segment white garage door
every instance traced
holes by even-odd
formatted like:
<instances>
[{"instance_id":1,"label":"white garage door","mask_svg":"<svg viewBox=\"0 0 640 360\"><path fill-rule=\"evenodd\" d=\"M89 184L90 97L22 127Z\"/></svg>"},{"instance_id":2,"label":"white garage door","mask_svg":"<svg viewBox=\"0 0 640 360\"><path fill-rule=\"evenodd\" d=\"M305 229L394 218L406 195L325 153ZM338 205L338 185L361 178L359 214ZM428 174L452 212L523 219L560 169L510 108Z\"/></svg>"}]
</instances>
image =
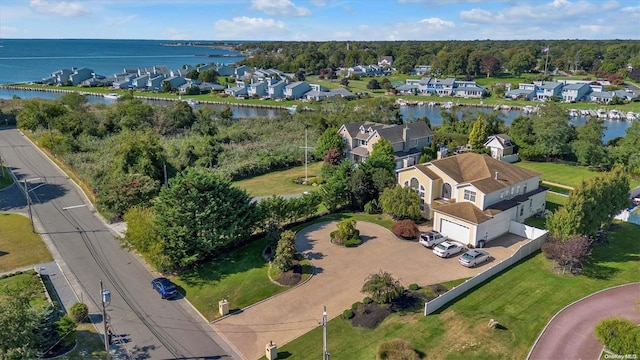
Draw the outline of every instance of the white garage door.
<instances>
[{"instance_id":1,"label":"white garage door","mask_svg":"<svg viewBox=\"0 0 640 360\"><path fill-rule=\"evenodd\" d=\"M448 235L449 238L463 243L464 244L469 244L469 228L458 224L446 219L441 219L440 228L441 233Z\"/></svg>"}]
</instances>

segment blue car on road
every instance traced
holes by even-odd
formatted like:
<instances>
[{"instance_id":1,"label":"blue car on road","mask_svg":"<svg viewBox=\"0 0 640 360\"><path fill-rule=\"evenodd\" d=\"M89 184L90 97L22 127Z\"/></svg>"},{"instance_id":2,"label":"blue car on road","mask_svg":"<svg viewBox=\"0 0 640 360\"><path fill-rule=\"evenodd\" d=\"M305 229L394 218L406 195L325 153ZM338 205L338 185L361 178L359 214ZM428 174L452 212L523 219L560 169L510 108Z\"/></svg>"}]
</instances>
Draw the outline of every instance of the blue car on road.
<instances>
[{"instance_id":1,"label":"blue car on road","mask_svg":"<svg viewBox=\"0 0 640 360\"><path fill-rule=\"evenodd\" d=\"M169 279L162 277L151 280L152 288L156 289L163 299L167 299L176 296L178 292L175 286Z\"/></svg>"}]
</instances>

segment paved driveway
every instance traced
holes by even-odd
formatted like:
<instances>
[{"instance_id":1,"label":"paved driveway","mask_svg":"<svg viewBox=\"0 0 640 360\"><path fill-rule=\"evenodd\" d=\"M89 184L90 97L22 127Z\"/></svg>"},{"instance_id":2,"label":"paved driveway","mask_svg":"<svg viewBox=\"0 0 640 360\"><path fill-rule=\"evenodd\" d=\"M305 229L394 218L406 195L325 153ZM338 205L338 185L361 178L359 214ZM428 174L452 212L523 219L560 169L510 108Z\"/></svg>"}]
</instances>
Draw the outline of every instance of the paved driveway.
<instances>
[{"instance_id":1,"label":"paved driveway","mask_svg":"<svg viewBox=\"0 0 640 360\"><path fill-rule=\"evenodd\" d=\"M603 346L595 336L594 329L599 321L612 317L620 317L632 320L636 324L640 323L640 315L637 310L637 302L640 297L640 283L634 283L604 290L590 295L572 304L558 312L550 321L533 346L528 358L532 360L565 359L598 359Z\"/></svg>"},{"instance_id":2,"label":"paved driveway","mask_svg":"<svg viewBox=\"0 0 640 360\"><path fill-rule=\"evenodd\" d=\"M329 233L337 228L335 221L312 225L297 234L296 248L312 261L317 273L308 282L289 291L245 309L241 313L232 315L214 323L213 328L246 359L254 359L264 356L265 345L271 341L281 346L318 326L322 318L323 306L327 307L328 318L333 318L339 315L353 303L361 300L365 296L360 290L367 276L380 270L388 271L405 286L414 283L425 285L474 276L492 263L485 264L475 269L465 268L458 264L457 257L446 259L439 258L416 242L400 240L383 227L368 222L358 222L357 226L364 240L363 244L356 248L345 248L330 244ZM491 242L492 247L487 250L495 257L497 262L511 254L523 239L510 235ZM320 355L322 350L318 347L317 351Z\"/></svg>"}]
</instances>

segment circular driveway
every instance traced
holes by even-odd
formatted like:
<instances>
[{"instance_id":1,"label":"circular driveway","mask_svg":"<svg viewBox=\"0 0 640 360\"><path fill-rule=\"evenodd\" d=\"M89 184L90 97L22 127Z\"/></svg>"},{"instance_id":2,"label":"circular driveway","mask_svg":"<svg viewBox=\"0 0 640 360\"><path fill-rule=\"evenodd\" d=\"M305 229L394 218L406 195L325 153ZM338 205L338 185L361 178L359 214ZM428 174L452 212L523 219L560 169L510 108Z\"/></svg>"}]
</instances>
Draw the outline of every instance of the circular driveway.
<instances>
[{"instance_id":1,"label":"circular driveway","mask_svg":"<svg viewBox=\"0 0 640 360\"><path fill-rule=\"evenodd\" d=\"M447 259L439 258L416 242L401 240L395 237L389 230L373 223L356 222L364 243L355 248L344 248L330 243L330 232L337 229L337 222L325 222L312 225L299 232L296 238L296 249L310 260L317 272L307 283L247 308L241 312L212 323L213 328L246 359L256 359L264 355L265 347L271 340L281 346L320 325L324 305L330 319L338 316L354 302L362 300L365 295L360 290L367 276L380 270L389 272L405 286L414 283L425 285L474 276L492 264L488 263L473 269L466 268L458 264L457 256ZM497 239L488 250L497 262L510 255L517 246L517 242L507 242L504 246Z\"/></svg>"},{"instance_id":2,"label":"circular driveway","mask_svg":"<svg viewBox=\"0 0 640 360\"><path fill-rule=\"evenodd\" d=\"M567 359L598 359L603 346L595 336L594 330L597 323L611 317L621 317L629 319L640 324L640 313L636 310L637 302L640 298L640 283L634 283L608 289L592 294L573 303L563 309L554 316L543 331L532 348L528 358L532 360Z\"/></svg>"}]
</instances>

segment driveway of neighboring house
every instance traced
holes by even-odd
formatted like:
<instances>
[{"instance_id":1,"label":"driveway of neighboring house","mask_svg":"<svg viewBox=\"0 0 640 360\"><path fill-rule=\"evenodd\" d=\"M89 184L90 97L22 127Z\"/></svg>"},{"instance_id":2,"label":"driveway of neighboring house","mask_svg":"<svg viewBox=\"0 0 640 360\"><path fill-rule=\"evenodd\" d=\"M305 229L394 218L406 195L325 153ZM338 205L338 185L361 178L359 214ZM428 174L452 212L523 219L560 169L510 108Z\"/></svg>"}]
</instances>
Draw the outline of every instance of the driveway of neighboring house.
<instances>
[{"instance_id":1,"label":"driveway of neighboring house","mask_svg":"<svg viewBox=\"0 0 640 360\"><path fill-rule=\"evenodd\" d=\"M640 296L640 283L635 283L608 289L592 294L573 303L563 309L552 318L543 331L532 348L528 358L532 360L563 359L598 359L603 346L595 336L594 330L597 323L611 317L623 317L631 320L636 324L640 323L640 314L637 309ZM622 359L626 355L631 356L632 354L620 354Z\"/></svg>"},{"instance_id":2,"label":"driveway of neighboring house","mask_svg":"<svg viewBox=\"0 0 640 360\"><path fill-rule=\"evenodd\" d=\"M313 225L299 232L296 239L296 248L313 263L316 273L308 282L291 290L244 309L240 312L212 323L213 328L246 359L256 359L265 355L265 345L272 341L280 347L320 325L324 305L330 319L339 315L353 303L362 300L365 295L360 290L367 276L380 270L389 272L405 286L414 283L425 285L471 277L512 254L525 239L514 235L506 235L489 243L486 250L496 259L476 268L466 268L458 264L457 256L447 259L439 258L416 242L397 239L389 230L378 225L366 222L358 222L357 226L364 241L358 248L346 248L330 244L330 232L336 229L336 222L326 222ZM310 350L321 354L323 350L319 348Z\"/></svg>"}]
</instances>

